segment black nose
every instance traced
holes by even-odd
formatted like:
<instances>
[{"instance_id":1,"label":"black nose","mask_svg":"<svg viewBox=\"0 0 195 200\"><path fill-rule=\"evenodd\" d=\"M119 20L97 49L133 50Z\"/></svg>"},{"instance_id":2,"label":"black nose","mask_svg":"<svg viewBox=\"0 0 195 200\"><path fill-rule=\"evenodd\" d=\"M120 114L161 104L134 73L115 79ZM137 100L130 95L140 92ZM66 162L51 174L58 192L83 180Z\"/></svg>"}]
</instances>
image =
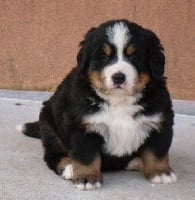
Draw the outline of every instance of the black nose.
<instances>
[{"instance_id":1,"label":"black nose","mask_svg":"<svg viewBox=\"0 0 195 200\"><path fill-rule=\"evenodd\" d=\"M118 73L114 73L112 76L112 79L115 84L123 84L125 82L126 78L125 74L121 72L116 72Z\"/></svg>"}]
</instances>

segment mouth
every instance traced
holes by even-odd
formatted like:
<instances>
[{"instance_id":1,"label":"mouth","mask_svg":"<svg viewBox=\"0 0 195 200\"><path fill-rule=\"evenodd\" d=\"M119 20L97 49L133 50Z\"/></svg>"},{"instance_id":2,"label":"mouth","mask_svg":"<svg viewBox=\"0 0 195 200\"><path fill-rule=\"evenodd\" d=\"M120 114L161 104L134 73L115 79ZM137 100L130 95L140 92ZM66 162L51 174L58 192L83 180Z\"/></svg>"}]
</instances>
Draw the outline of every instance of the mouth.
<instances>
[{"instance_id":1,"label":"mouth","mask_svg":"<svg viewBox=\"0 0 195 200\"><path fill-rule=\"evenodd\" d=\"M119 94L124 93L129 93L129 92L125 86L123 85L114 85L114 87L110 90L114 93L121 93Z\"/></svg>"},{"instance_id":2,"label":"mouth","mask_svg":"<svg viewBox=\"0 0 195 200\"><path fill-rule=\"evenodd\" d=\"M117 87L116 85L114 89L123 89L120 85L117 85Z\"/></svg>"},{"instance_id":3,"label":"mouth","mask_svg":"<svg viewBox=\"0 0 195 200\"><path fill-rule=\"evenodd\" d=\"M114 85L114 86L110 91L111 93L122 94L130 95L131 96L136 94L136 90L135 86L129 87L125 84L121 84L123 85Z\"/></svg>"}]
</instances>

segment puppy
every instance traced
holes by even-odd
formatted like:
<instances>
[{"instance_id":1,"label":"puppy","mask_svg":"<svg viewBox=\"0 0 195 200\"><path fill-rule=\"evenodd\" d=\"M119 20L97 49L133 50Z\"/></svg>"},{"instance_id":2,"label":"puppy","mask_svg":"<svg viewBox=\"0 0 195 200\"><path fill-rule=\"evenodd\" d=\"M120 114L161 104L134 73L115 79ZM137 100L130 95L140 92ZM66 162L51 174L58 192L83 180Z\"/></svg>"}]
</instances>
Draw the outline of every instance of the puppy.
<instances>
[{"instance_id":1,"label":"puppy","mask_svg":"<svg viewBox=\"0 0 195 200\"><path fill-rule=\"evenodd\" d=\"M163 53L163 48L158 38L153 32L126 20L113 20L101 24L99 27L90 29L81 43L79 52L77 56L77 65L68 75L59 86L51 98L43 104L38 122L28 123L24 125L23 130L24 134L32 137L41 138L44 149L44 158L49 168L65 179L71 179L75 187L82 190L87 190L101 188L103 181L101 171L108 170L138 170L142 171L146 178L153 183L172 183L177 181L176 175L170 166L168 152L171 144L173 133L172 127L174 115L172 109L172 105L169 94L166 87L166 80L163 76L164 71L165 57Z\"/></svg>"}]
</instances>

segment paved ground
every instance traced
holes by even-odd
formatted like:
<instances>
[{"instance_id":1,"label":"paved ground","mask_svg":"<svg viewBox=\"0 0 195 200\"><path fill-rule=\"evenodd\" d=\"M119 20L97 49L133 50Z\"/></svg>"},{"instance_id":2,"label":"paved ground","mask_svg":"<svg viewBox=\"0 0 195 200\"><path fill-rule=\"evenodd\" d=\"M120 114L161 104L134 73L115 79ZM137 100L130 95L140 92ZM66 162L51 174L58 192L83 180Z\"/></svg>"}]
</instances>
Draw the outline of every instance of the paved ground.
<instances>
[{"instance_id":1,"label":"paved ground","mask_svg":"<svg viewBox=\"0 0 195 200\"><path fill-rule=\"evenodd\" d=\"M191 200L195 199L195 115L194 102L182 102L174 101L174 107L177 113L175 119L175 135L172 147L170 153L170 161L178 176L178 183L169 185L155 185L146 181L140 173L136 172L130 172L104 173L104 186L100 190L92 191L79 191L74 189L71 182L63 180L48 169L42 159L43 153L41 143L39 140L26 137L19 133L15 128L16 125L37 119L42 100L48 97L51 93L29 92L10 92L1 90L0 93L0 200L24 200L29 199L54 200L58 199L71 200L80 199L89 200L93 199L104 200L124 200L129 199L136 200L140 199L145 200Z\"/></svg>"}]
</instances>

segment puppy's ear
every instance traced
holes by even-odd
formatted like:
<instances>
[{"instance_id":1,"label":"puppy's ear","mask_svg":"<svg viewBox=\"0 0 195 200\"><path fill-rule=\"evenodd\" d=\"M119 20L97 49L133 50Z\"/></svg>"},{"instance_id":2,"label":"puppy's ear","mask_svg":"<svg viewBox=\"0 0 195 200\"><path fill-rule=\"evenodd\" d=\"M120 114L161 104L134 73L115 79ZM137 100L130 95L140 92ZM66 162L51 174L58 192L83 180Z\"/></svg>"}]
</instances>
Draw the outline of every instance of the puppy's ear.
<instances>
[{"instance_id":1,"label":"puppy's ear","mask_svg":"<svg viewBox=\"0 0 195 200\"><path fill-rule=\"evenodd\" d=\"M90 47L89 42L90 44L93 35L96 29L97 28L91 28L87 33L84 38L84 40L80 42L79 47L80 45L80 49L77 55L77 63L79 68L82 69L86 68L89 64L90 51Z\"/></svg>"},{"instance_id":2,"label":"puppy's ear","mask_svg":"<svg viewBox=\"0 0 195 200\"><path fill-rule=\"evenodd\" d=\"M164 73L165 58L164 53L163 54L164 49L161 44L159 39L152 31L146 30L145 34L146 38L147 49L148 53L148 65L152 78L153 78L157 79L162 77Z\"/></svg>"},{"instance_id":3,"label":"puppy's ear","mask_svg":"<svg viewBox=\"0 0 195 200\"><path fill-rule=\"evenodd\" d=\"M86 66L88 65L87 62L87 51L86 53L85 48L83 44L81 47L81 43L85 42L83 40L80 44L81 48L80 46L80 49L77 55L77 66L82 69Z\"/></svg>"}]
</instances>

